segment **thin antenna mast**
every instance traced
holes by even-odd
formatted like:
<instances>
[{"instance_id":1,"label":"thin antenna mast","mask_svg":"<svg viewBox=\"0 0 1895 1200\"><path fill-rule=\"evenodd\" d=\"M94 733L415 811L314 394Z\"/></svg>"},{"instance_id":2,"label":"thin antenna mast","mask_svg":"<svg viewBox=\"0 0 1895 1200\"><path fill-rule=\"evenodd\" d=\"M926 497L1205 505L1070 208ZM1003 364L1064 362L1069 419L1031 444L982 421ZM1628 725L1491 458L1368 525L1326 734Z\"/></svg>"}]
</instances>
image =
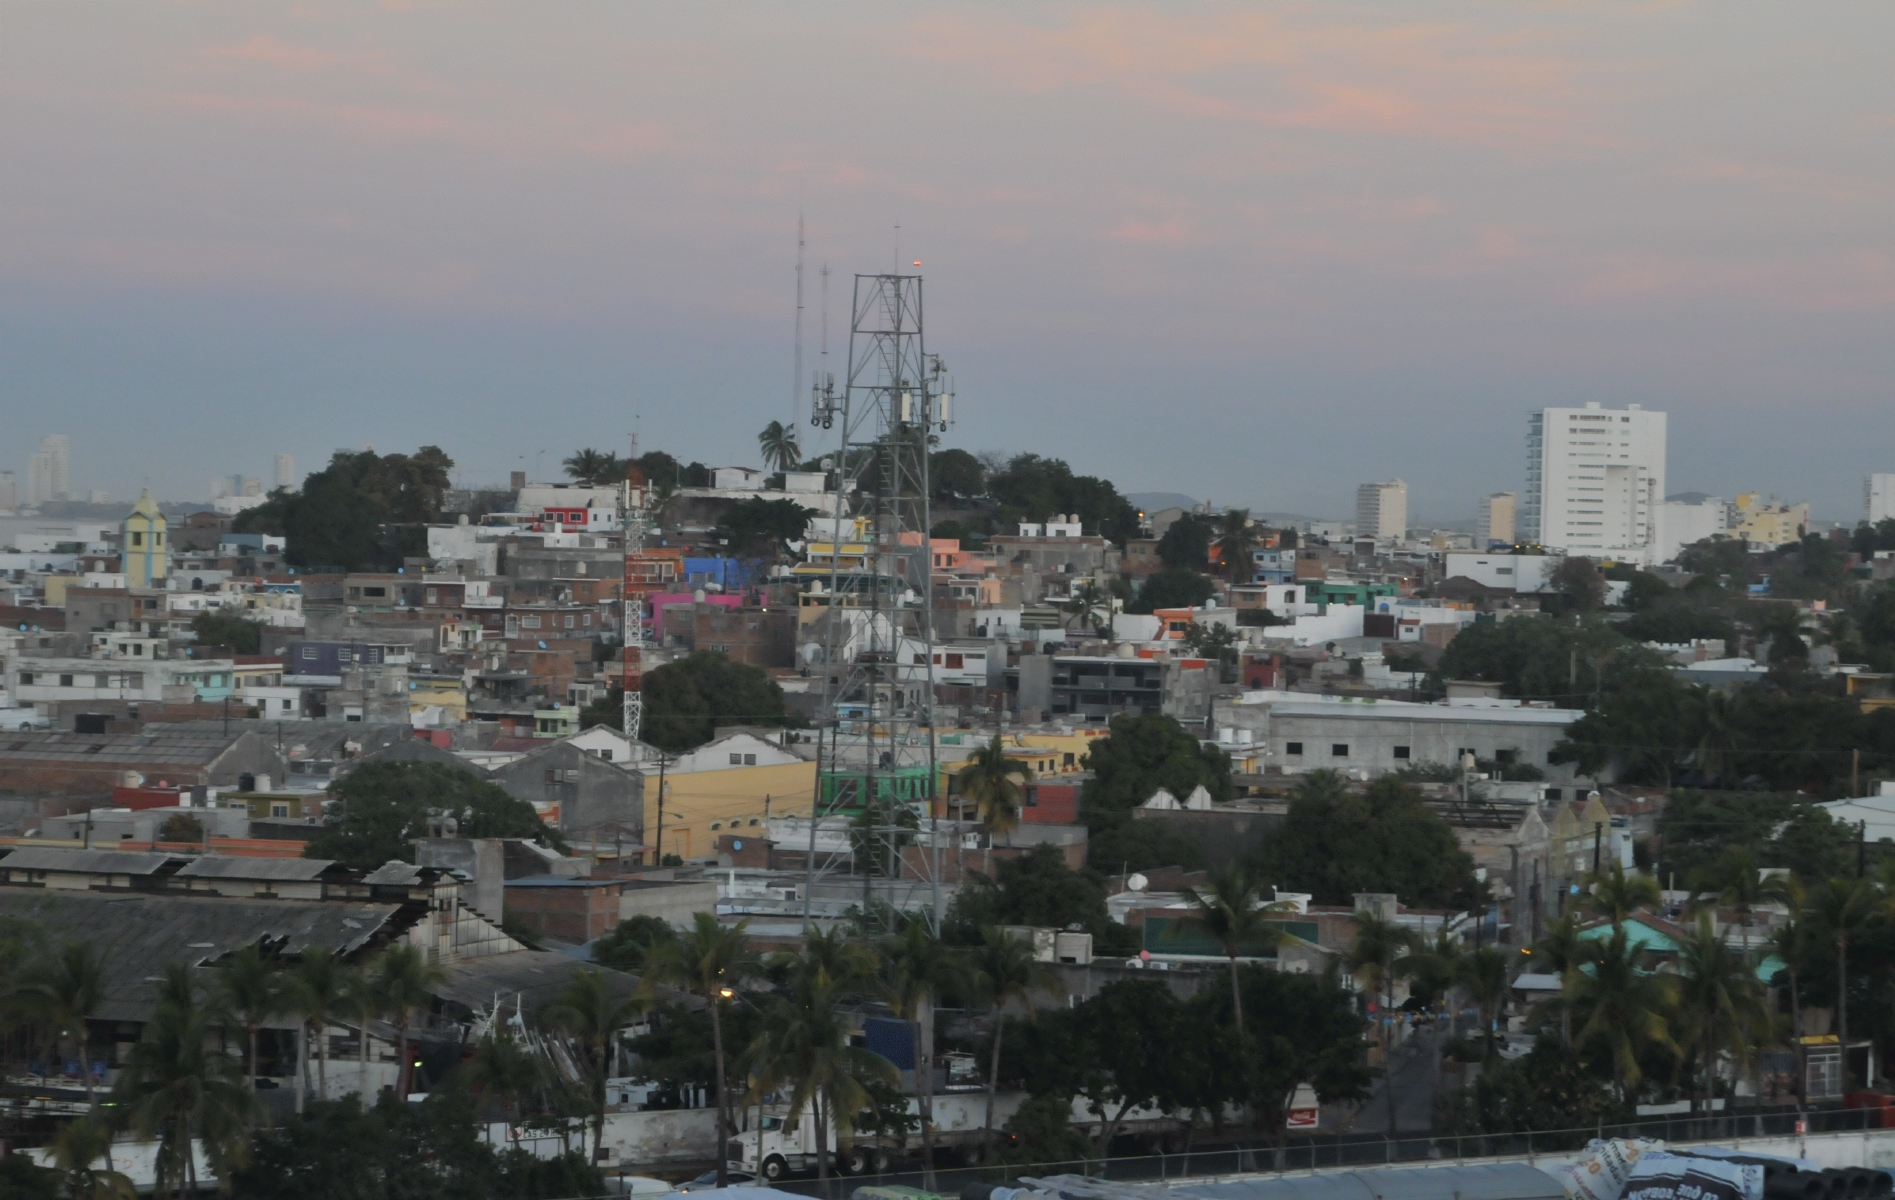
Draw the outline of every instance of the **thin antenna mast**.
<instances>
[{"instance_id":1,"label":"thin antenna mast","mask_svg":"<svg viewBox=\"0 0 1895 1200\"><path fill-rule=\"evenodd\" d=\"M801 373L803 368L803 345L802 338L803 316L804 251L805 245L803 214L799 213L797 240L797 257L795 271L796 293L791 425L795 425L800 418L800 406Z\"/></svg>"},{"instance_id":2,"label":"thin antenna mast","mask_svg":"<svg viewBox=\"0 0 1895 1200\"><path fill-rule=\"evenodd\" d=\"M636 463L639 457L639 436L633 431L630 441L631 455L626 477L622 482L624 571L621 592L623 627L622 731L628 739L633 763L642 760L640 738L642 731L642 653L644 641L643 600L645 592L634 585L645 583L647 572L643 560L643 539L646 520L647 486Z\"/></svg>"}]
</instances>

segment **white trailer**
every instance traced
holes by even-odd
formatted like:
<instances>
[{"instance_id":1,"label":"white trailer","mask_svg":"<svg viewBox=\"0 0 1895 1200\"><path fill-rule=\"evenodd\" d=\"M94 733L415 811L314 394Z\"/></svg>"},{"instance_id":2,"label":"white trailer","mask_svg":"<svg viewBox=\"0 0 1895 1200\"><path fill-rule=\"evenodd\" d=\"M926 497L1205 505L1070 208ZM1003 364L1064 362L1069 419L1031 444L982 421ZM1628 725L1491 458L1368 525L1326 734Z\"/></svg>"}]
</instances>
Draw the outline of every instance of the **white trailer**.
<instances>
[{"instance_id":1,"label":"white trailer","mask_svg":"<svg viewBox=\"0 0 1895 1200\"><path fill-rule=\"evenodd\" d=\"M818 1163L813 1114L805 1110L793 1126L787 1123L785 1106L767 1108L758 1126L731 1136L726 1147L727 1166L772 1182L790 1174L816 1171ZM831 1156L832 1168L840 1175L881 1174L897 1163L919 1157L924 1142L919 1130L903 1135L876 1135L859 1133L840 1144L832 1123L826 1131L824 1151ZM976 1161L986 1136L986 1093L958 1093L933 1097L934 1141L937 1152L946 1151L970 1164ZM1026 1097L1023 1093L1002 1093L995 1097L994 1127L997 1131L1012 1117ZM919 1116L918 1101L909 1098L909 1116Z\"/></svg>"}]
</instances>

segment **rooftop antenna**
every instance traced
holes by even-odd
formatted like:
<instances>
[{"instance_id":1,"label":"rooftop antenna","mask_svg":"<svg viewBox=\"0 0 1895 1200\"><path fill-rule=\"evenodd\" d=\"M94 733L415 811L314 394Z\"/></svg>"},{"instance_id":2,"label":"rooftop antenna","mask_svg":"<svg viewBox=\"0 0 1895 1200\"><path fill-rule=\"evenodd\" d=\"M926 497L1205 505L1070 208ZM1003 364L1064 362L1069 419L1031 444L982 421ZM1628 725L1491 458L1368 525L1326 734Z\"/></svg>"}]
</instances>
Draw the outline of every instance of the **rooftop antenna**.
<instances>
[{"instance_id":1,"label":"rooftop antenna","mask_svg":"<svg viewBox=\"0 0 1895 1200\"><path fill-rule=\"evenodd\" d=\"M795 272L796 295L791 425L796 425L800 414L801 373L803 368L803 352L802 333L803 311L804 251L805 243L803 214L798 213L797 256Z\"/></svg>"}]
</instances>

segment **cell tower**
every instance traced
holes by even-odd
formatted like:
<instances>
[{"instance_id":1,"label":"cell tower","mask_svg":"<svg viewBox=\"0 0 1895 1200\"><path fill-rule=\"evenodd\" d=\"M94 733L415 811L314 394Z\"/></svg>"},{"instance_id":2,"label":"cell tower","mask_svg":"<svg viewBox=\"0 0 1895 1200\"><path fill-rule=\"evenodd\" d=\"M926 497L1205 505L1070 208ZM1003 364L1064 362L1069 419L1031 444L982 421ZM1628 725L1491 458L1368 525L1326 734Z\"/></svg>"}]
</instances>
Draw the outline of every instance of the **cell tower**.
<instances>
[{"instance_id":1,"label":"cell tower","mask_svg":"<svg viewBox=\"0 0 1895 1200\"><path fill-rule=\"evenodd\" d=\"M938 925L940 843L934 809L937 777L933 706L935 667L930 588L929 443L951 423L951 397L943 387L943 363L925 349L920 275L856 275L847 374L839 392L832 378L820 379L812 400L811 424L841 428L836 465L840 498L831 535L828 624L824 659L826 744L818 754L817 816L847 818L868 918L877 898L906 908L918 885L928 887ZM924 852L905 856L904 849L922 840Z\"/></svg>"},{"instance_id":2,"label":"cell tower","mask_svg":"<svg viewBox=\"0 0 1895 1200\"><path fill-rule=\"evenodd\" d=\"M622 609L623 687L622 730L630 742L633 762L641 757L642 708L642 663L644 639L643 601L646 569L643 557L647 491L642 474L633 466L622 484L624 576L621 599ZM638 436L631 437L631 462L638 460Z\"/></svg>"}]
</instances>

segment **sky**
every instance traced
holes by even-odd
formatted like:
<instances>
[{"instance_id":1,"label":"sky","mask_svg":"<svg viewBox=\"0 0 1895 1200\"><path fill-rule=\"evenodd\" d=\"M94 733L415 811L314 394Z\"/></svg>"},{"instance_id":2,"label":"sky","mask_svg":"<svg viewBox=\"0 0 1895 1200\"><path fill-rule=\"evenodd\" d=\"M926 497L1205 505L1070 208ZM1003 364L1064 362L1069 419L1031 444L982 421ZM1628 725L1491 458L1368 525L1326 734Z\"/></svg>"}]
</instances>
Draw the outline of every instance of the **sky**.
<instances>
[{"instance_id":1,"label":"sky","mask_svg":"<svg viewBox=\"0 0 1895 1200\"><path fill-rule=\"evenodd\" d=\"M202 500L218 473L270 478L276 452L313 471L337 448L443 446L464 486L551 475L580 446L657 448L712 464L755 463L761 425L793 416L797 223L805 221L804 374L820 364L826 263L828 369L843 372L852 276L923 262L929 348L945 357L957 394L953 446L1058 456L1131 492L1174 491L1256 509L1346 516L1359 481L1404 477L1416 521L1468 520L1480 493L1522 487L1526 411L1543 404L1636 403L1670 412L1669 489L1808 499L1818 519L1854 521L1868 471L1895 471L1895 71L1895 6L1871 4L561 4L240 4L12 5L0 62L0 468L20 471L42 435L70 434L74 489Z\"/></svg>"}]
</instances>

